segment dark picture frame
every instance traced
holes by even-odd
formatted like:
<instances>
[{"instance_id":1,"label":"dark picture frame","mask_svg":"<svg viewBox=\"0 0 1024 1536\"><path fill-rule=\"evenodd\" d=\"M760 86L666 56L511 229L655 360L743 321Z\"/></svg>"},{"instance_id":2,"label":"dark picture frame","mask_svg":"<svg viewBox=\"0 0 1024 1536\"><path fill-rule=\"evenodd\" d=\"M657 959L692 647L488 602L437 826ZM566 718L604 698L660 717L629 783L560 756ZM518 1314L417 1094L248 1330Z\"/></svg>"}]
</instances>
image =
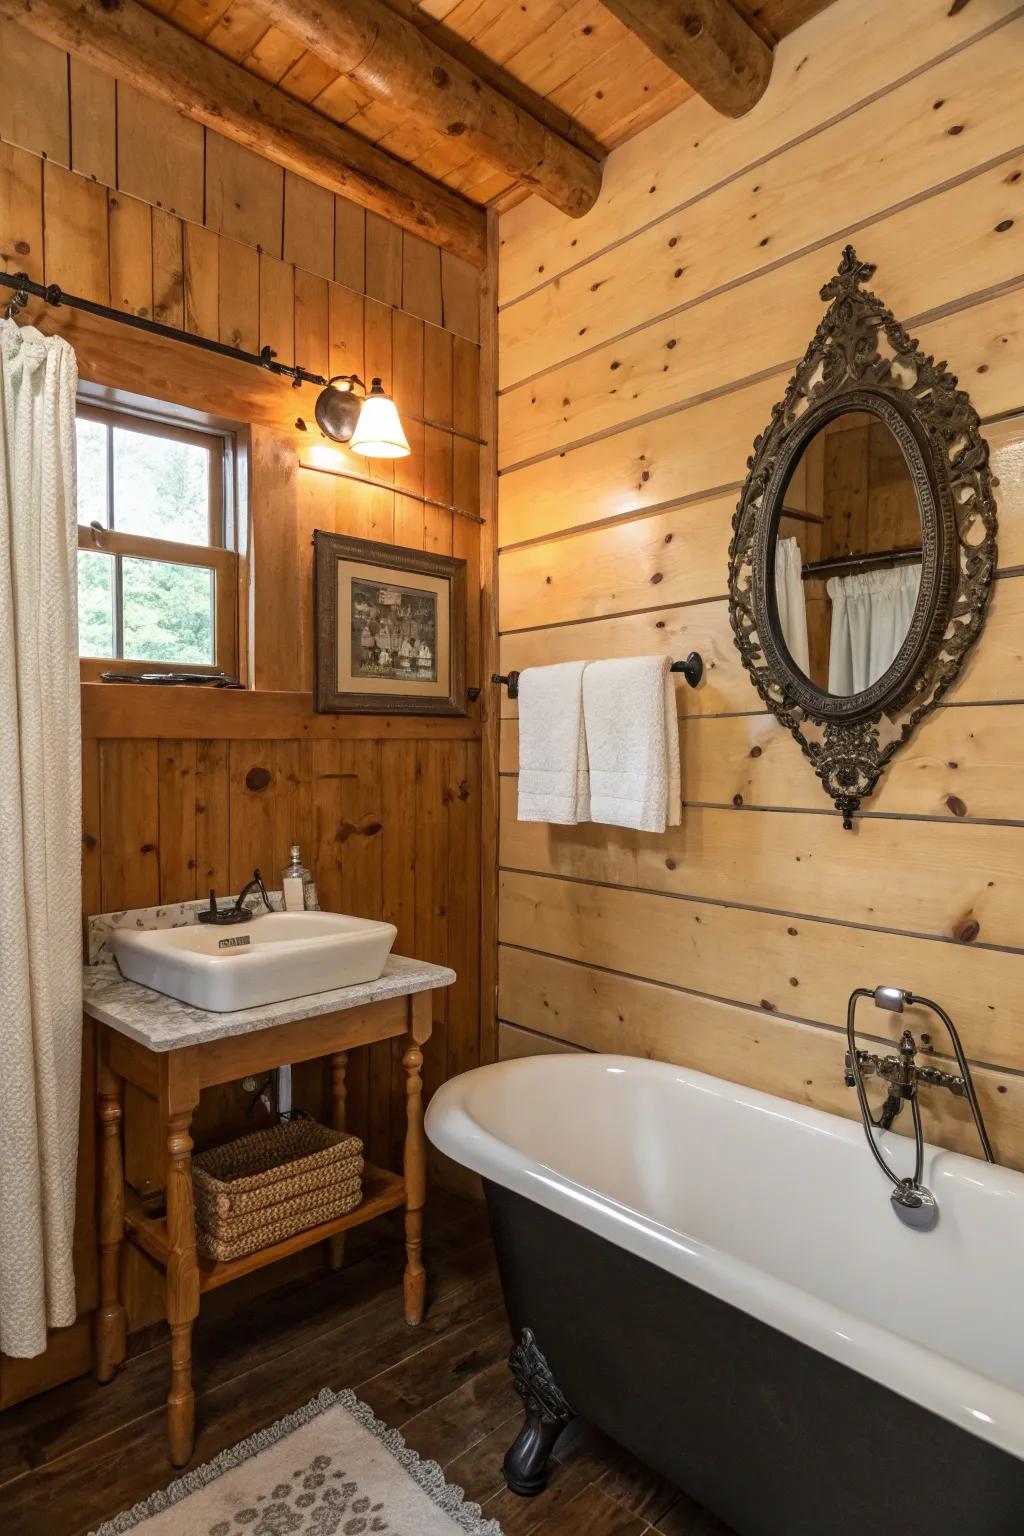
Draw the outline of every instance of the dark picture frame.
<instances>
[{"instance_id":1,"label":"dark picture frame","mask_svg":"<svg viewBox=\"0 0 1024 1536\"><path fill-rule=\"evenodd\" d=\"M367 713L464 716L467 712L465 669L466 605L466 563L462 559L317 530L314 534L314 706L318 713Z\"/></svg>"}]
</instances>

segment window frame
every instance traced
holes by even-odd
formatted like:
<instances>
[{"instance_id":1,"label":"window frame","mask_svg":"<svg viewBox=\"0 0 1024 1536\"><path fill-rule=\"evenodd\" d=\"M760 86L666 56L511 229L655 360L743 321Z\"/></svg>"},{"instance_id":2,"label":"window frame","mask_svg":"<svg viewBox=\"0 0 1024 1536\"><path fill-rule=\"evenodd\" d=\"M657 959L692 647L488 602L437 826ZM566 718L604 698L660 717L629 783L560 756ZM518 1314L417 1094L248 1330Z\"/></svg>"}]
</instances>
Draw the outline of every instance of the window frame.
<instances>
[{"instance_id":1,"label":"window frame","mask_svg":"<svg viewBox=\"0 0 1024 1536\"><path fill-rule=\"evenodd\" d=\"M114 513L113 432L108 435L107 509L108 525L78 522L78 551L103 553L114 558L114 622L118 631L123 623L119 556L208 569L213 573L214 662L210 663L173 662L120 657L80 656L81 681L99 681L103 672L113 670L135 674L153 672L239 675L239 564L235 485L237 446L235 433L221 429L189 426L163 418L155 401L153 414L143 409L125 409L99 404L80 396L76 403L76 419L93 420L109 429L120 428L202 447L209 455L209 545L199 545L120 531L111 525Z\"/></svg>"}]
</instances>

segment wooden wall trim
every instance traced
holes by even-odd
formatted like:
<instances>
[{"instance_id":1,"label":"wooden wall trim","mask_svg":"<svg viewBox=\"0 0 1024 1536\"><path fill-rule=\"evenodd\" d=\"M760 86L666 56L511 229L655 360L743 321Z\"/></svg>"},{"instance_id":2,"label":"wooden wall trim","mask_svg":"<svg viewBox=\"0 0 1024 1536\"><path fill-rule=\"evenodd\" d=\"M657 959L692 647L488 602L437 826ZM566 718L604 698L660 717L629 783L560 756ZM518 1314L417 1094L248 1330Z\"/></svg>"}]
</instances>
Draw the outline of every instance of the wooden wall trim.
<instances>
[{"instance_id":1,"label":"wooden wall trim","mask_svg":"<svg viewBox=\"0 0 1024 1536\"><path fill-rule=\"evenodd\" d=\"M88 740L140 739L160 738L190 740L349 740L354 741L479 740L483 730L479 722L466 718L360 715L325 715L314 713L310 696L303 693L118 684L86 683L81 685L83 737Z\"/></svg>"}]
</instances>

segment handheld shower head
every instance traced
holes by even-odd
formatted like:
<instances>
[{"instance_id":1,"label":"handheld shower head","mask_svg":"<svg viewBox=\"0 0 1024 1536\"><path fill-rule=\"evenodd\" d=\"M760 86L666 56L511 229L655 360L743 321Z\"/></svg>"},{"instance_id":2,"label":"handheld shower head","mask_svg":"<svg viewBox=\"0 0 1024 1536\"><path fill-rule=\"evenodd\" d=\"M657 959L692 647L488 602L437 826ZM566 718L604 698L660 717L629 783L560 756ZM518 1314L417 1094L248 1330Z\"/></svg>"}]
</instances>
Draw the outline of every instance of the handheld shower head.
<instances>
[{"instance_id":1,"label":"handheld shower head","mask_svg":"<svg viewBox=\"0 0 1024 1536\"><path fill-rule=\"evenodd\" d=\"M879 986L874 989L873 996L874 1003L877 1008L902 1014L904 1007L912 1003L914 999L911 993L898 988L883 986Z\"/></svg>"}]
</instances>

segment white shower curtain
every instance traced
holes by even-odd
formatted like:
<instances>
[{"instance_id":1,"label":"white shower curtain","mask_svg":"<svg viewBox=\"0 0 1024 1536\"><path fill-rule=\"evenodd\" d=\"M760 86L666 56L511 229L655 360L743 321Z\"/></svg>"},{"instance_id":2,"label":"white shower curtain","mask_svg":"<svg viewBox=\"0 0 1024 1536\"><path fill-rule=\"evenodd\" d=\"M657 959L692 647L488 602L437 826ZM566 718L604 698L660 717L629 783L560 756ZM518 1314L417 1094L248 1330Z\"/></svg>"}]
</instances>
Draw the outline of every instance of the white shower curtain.
<instances>
[{"instance_id":1,"label":"white shower curtain","mask_svg":"<svg viewBox=\"0 0 1024 1536\"><path fill-rule=\"evenodd\" d=\"M827 590L832 602L829 666L829 692L845 696L858 693L880 678L892 663L907 635L918 596L921 572L920 563L829 579Z\"/></svg>"},{"instance_id":2,"label":"white shower curtain","mask_svg":"<svg viewBox=\"0 0 1024 1536\"><path fill-rule=\"evenodd\" d=\"M796 537L777 539L775 557L776 598L782 632L792 660L803 673L809 676L809 654L806 603L802 577L802 553Z\"/></svg>"},{"instance_id":3,"label":"white shower curtain","mask_svg":"<svg viewBox=\"0 0 1024 1536\"><path fill-rule=\"evenodd\" d=\"M81 933L80 929L81 747L77 630L77 543L75 501L75 353L68 343L0 318L0 1352L27 1357L45 1350L48 1327L71 1325L77 1315L72 1253L81 1061Z\"/></svg>"}]
</instances>

